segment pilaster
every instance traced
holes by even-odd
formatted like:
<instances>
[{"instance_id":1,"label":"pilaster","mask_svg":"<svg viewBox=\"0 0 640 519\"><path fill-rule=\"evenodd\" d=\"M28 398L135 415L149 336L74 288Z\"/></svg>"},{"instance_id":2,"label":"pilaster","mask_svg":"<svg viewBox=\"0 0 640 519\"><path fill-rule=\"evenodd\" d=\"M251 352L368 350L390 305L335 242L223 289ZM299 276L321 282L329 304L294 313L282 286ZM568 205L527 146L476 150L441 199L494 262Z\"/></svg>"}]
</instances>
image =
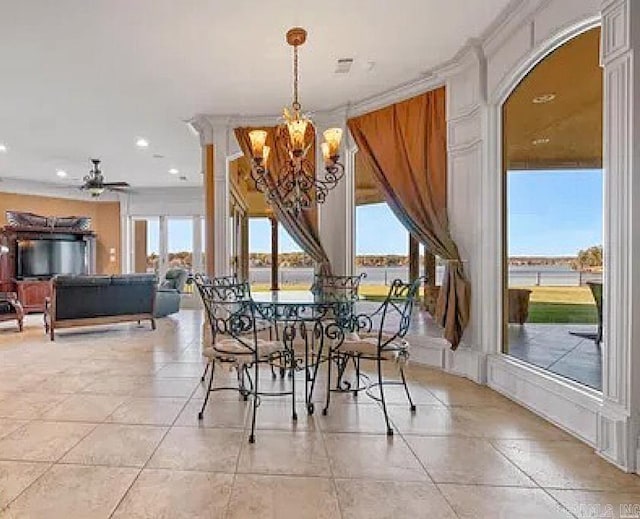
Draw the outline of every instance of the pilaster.
<instances>
[{"instance_id":1,"label":"pilaster","mask_svg":"<svg viewBox=\"0 0 640 519\"><path fill-rule=\"evenodd\" d=\"M633 98L640 90L640 69L634 64L634 54L640 53L640 4L634 0L607 0L602 3L602 25L601 58L604 71L604 135L605 205L604 211L605 241L604 305L603 378L603 405L598 417L597 449L602 456L626 470L637 471L640 406L640 274L637 268L640 263L640 146L634 142L640 134L640 106Z\"/></svg>"}]
</instances>

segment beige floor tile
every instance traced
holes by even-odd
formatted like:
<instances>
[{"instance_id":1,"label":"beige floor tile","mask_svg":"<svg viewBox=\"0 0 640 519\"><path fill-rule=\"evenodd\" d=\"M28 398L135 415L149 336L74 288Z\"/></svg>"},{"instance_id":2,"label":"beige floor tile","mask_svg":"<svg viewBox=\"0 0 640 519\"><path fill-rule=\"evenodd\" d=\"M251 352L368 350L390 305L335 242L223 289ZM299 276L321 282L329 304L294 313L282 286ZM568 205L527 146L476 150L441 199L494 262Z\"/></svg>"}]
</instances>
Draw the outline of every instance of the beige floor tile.
<instances>
[{"instance_id":1,"label":"beige floor tile","mask_svg":"<svg viewBox=\"0 0 640 519\"><path fill-rule=\"evenodd\" d=\"M338 497L343 519L415 519L422 518L455 519L456 515L439 491L433 484L424 482L406 482L355 480L338 480L336 482Z\"/></svg>"},{"instance_id":2,"label":"beige floor tile","mask_svg":"<svg viewBox=\"0 0 640 519\"><path fill-rule=\"evenodd\" d=\"M412 412L404 406L389 405L388 408L389 416L398 430L403 434L432 435L464 435L466 432L459 420L457 420L451 409L443 406L424 406L418 405L415 412Z\"/></svg>"},{"instance_id":3,"label":"beige floor tile","mask_svg":"<svg viewBox=\"0 0 640 519\"><path fill-rule=\"evenodd\" d=\"M168 433L149 462L147 467L154 468L163 468L181 470L192 470L231 473L235 472L241 443L248 438L243 430L227 430L211 428L179 427L174 427Z\"/></svg>"},{"instance_id":4,"label":"beige floor tile","mask_svg":"<svg viewBox=\"0 0 640 519\"><path fill-rule=\"evenodd\" d=\"M169 378L180 378L184 377L191 378L200 377L204 371L205 363L203 362L186 362L182 363L167 363L157 372L156 376L160 378L168 377Z\"/></svg>"},{"instance_id":5,"label":"beige floor tile","mask_svg":"<svg viewBox=\"0 0 640 519\"><path fill-rule=\"evenodd\" d=\"M247 443L243 445L238 466L238 472L246 473L314 476L330 476L330 470L329 461L322 436L318 433L310 432L257 431L255 444Z\"/></svg>"},{"instance_id":6,"label":"beige floor tile","mask_svg":"<svg viewBox=\"0 0 640 519\"><path fill-rule=\"evenodd\" d=\"M7 435L16 430L27 423L29 422L25 420L20 420L8 419L0 418L0 439Z\"/></svg>"},{"instance_id":7,"label":"beige floor tile","mask_svg":"<svg viewBox=\"0 0 640 519\"><path fill-rule=\"evenodd\" d=\"M0 461L0 510L7 505L25 489L46 471L51 465L47 463L24 462L10 461Z\"/></svg>"},{"instance_id":8,"label":"beige floor tile","mask_svg":"<svg viewBox=\"0 0 640 519\"><path fill-rule=\"evenodd\" d=\"M82 389L95 382L96 378L91 375L55 375L45 379L44 381L38 384L37 388L38 392L49 393L75 393L81 391Z\"/></svg>"},{"instance_id":9,"label":"beige floor tile","mask_svg":"<svg viewBox=\"0 0 640 519\"><path fill-rule=\"evenodd\" d=\"M548 492L579 519L605 518L616 519L628 519L640 517L640 492L624 493L625 492L605 491L561 490L549 490Z\"/></svg>"},{"instance_id":10,"label":"beige floor tile","mask_svg":"<svg viewBox=\"0 0 640 519\"><path fill-rule=\"evenodd\" d=\"M513 402L487 387L476 384L469 380L453 377L448 377L440 383L427 383L426 388L439 400L445 404L451 406L478 406L482 407L489 406L510 408L514 406Z\"/></svg>"},{"instance_id":11,"label":"beige floor tile","mask_svg":"<svg viewBox=\"0 0 640 519\"><path fill-rule=\"evenodd\" d=\"M571 519L572 515L541 489L508 487L472 486L462 485L437 485L460 519Z\"/></svg>"},{"instance_id":12,"label":"beige floor tile","mask_svg":"<svg viewBox=\"0 0 640 519\"><path fill-rule=\"evenodd\" d=\"M242 519L253 517L264 519L333 519L341 517L332 481L325 478L310 478L277 476L237 475L228 509L228 519Z\"/></svg>"},{"instance_id":13,"label":"beige floor tile","mask_svg":"<svg viewBox=\"0 0 640 519\"><path fill-rule=\"evenodd\" d=\"M640 477L633 474L626 474L596 455L591 448L584 444L573 441L537 441L515 440L513 441L493 441L494 445L522 470L534 479L540 486L554 488L603 490L622 490L640 491Z\"/></svg>"},{"instance_id":14,"label":"beige floor tile","mask_svg":"<svg viewBox=\"0 0 640 519\"><path fill-rule=\"evenodd\" d=\"M0 402L0 418L32 419L41 417L43 413L65 400L70 395L39 393L29 393L24 392L20 393L15 393L8 397L3 398Z\"/></svg>"},{"instance_id":15,"label":"beige floor tile","mask_svg":"<svg viewBox=\"0 0 640 519\"><path fill-rule=\"evenodd\" d=\"M338 478L363 478L385 480L410 481L425 481L429 478L426 473L401 437L397 436L389 437L381 435L347 434L327 434L325 438L332 469L334 476Z\"/></svg>"},{"instance_id":16,"label":"beige floor tile","mask_svg":"<svg viewBox=\"0 0 640 519\"><path fill-rule=\"evenodd\" d=\"M361 433L386 435L386 425L382 407L366 401L357 405L333 403L330 405L327 416L321 414L323 406L316 404L317 421L323 431L332 433L337 432L356 432ZM394 423L390 425L394 428Z\"/></svg>"},{"instance_id":17,"label":"beige floor tile","mask_svg":"<svg viewBox=\"0 0 640 519\"><path fill-rule=\"evenodd\" d=\"M231 493L233 478L232 474L218 474L212 473L145 469L140 475L112 517L122 519L214 519L223 517Z\"/></svg>"},{"instance_id":18,"label":"beige floor tile","mask_svg":"<svg viewBox=\"0 0 640 519\"><path fill-rule=\"evenodd\" d=\"M61 463L71 463L87 465L101 465L131 467L142 467L149 459L166 432L167 428L147 426L111 424L102 424L97 427L62 458Z\"/></svg>"},{"instance_id":19,"label":"beige floor tile","mask_svg":"<svg viewBox=\"0 0 640 519\"><path fill-rule=\"evenodd\" d=\"M164 398L131 398L121 405L107 418L107 422L134 424L161 425L171 425L174 421L186 403L186 399Z\"/></svg>"},{"instance_id":20,"label":"beige floor tile","mask_svg":"<svg viewBox=\"0 0 640 519\"><path fill-rule=\"evenodd\" d=\"M536 486L533 481L515 466L486 440L473 438L449 437L431 437L407 436L407 442L433 480L438 483L482 484L530 487Z\"/></svg>"},{"instance_id":21,"label":"beige floor tile","mask_svg":"<svg viewBox=\"0 0 640 519\"><path fill-rule=\"evenodd\" d=\"M128 398L124 396L108 395L78 394L70 396L60 404L52 408L42 416L48 420L59 420L80 421L99 422L105 420L120 405Z\"/></svg>"},{"instance_id":22,"label":"beige floor tile","mask_svg":"<svg viewBox=\"0 0 640 519\"><path fill-rule=\"evenodd\" d=\"M110 515L138 473L138 469L106 467L95 467L71 465L55 465L16 499L6 510L4 517L8 518L87 519L105 518Z\"/></svg>"},{"instance_id":23,"label":"beige floor tile","mask_svg":"<svg viewBox=\"0 0 640 519\"><path fill-rule=\"evenodd\" d=\"M202 407L203 401L194 399L188 402L181 412L176 421L176 425L180 426L199 427L234 428L244 428L247 418L252 406L250 401L221 401L209 400L202 419L197 418Z\"/></svg>"},{"instance_id":24,"label":"beige floor tile","mask_svg":"<svg viewBox=\"0 0 640 519\"><path fill-rule=\"evenodd\" d=\"M546 421L534 415L525 409L519 407L511 409L504 407L459 407L451 409L455 419L461 423L461 427L470 436L506 439L528 439L557 440L572 439L568 434Z\"/></svg>"},{"instance_id":25,"label":"beige floor tile","mask_svg":"<svg viewBox=\"0 0 640 519\"><path fill-rule=\"evenodd\" d=\"M146 378L136 390L135 395L141 397L166 397L187 398L191 397L196 388L200 383L200 378L179 378L175 379L167 378L154 378Z\"/></svg>"},{"instance_id":26,"label":"beige floor tile","mask_svg":"<svg viewBox=\"0 0 640 519\"><path fill-rule=\"evenodd\" d=\"M293 431L319 431L320 427L318 423L318 414L309 415L303 400L296 403L297 420L292 420L292 406L290 397L284 397L280 398L262 398L257 412L256 425L256 429L284 430ZM251 410L248 417L247 427L250 427Z\"/></svg>"},{"instance_id":27,"label":"beige floor tile","mask_svg":"<svg viewBox=\"0 0 640 519\"><path fill-rule=\"evenodd\" d=\"M144 378L139 376L107 376L105 377L96 377L96 380L92 383L84 387L81 392L84 393L114 395L134 395L136 391L144 382Z\"/></svg>"},{"instance_id":28,"label":"beige floor tile","mask_svg":"<svg viewBox=\"0 0 640 519\"><path fill-rule=\"evenodd\" d=\"M34 421L23 426L0 440L0 459L15 460L44 461L56 461L94 429L95 424L64 422L54 422Z\"/></svg>"}]
</instances>

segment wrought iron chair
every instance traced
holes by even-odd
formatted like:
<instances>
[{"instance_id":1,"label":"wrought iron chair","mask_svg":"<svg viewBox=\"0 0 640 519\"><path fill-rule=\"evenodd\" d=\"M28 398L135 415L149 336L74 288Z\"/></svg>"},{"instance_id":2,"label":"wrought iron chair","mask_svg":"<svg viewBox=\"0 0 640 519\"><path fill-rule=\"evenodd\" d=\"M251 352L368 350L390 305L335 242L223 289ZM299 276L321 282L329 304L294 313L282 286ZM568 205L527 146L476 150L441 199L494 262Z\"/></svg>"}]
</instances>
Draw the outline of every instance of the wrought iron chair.
<instances>
[{"instance_id":1,"label":"wrought iron chair","mask_svg":"<svg viewBox=\"0 0 640 519\"><path fill-rule=\"evenodd\" d=\"M311 287L311 292L327 300L340 301L357 301L359 297L359 288L362 280L367 277L365 272L355 276L340 276L315 274L313 283Z\"/></svg>"},{"instance_id":2,"label":"wrought iron chair","mask_svg":"<svg viewBox=\"0 0 640 519\"><path fill-rule=\"evenodd\" d=\"M192 276L192 281L195 283L202 300L205 307L205 311L208 311L207 306L207 302L203 296L202 287L211 286L215 286L220 287L237 285L241 283L236 275L212 277L202 273L197 273ZM269 331L269 339L273 339L272 324L261 319L257 319L258 324L257 327L257 332ZM208 362L201 377L201 381L204 382L210 365ZM247 284L249 297L251 296L250 288Z\"/></svg>"},{"instance_id":3,"label":"wrought iron chair","mask_svg":"<svg viewBox=\"0 0 640 519\"><path fill-rule=\"evenodd\" d=\"M259 391L259 367L261 363L270 363L274 355L286 355L284 348L278 341L266 341L258 338L258 330L256 326L255 306L250 296L249 285L245 283L219 285L211 283L206 284L197 282L205 307L212 334L212 345L203 350L203 355L211 360L211 372L207 392L198 418L202 419L211 392L222 390L238 390L246 401L249 396L253 396L253 406L251 432L249 438L250 443L255 443L255 431L256 415L260 395L278 396L283 395L292 395L293 420L297 419L295 403L295 377L292 382L292 391L274 393ZM239 387L213 387L216 363L230 363L237 368ZM250 371L253 367L254 377L251 377Z\"/></svg>"},{"instance_id":4,"label":"wrought iron chair","mask_svg":"<svg viewBox=\"0 0 640 519\"><path fill-rule=\"evenodd\" d=\"M388 435L394 435L389 420L384 393L384 385L403 385L412 413L416 410L407 385L404 370L404 366L409 354L409 344L405 338L408 331L415 301L424 278L420 277L412 283L405 283L398 279L393 282L383 303L374 313L354 315L346 322L337 322L332 331L334 338L334 345L330 350L329 356L326 400L323 416L328 413L331 391L346 391L340 388L331 389L331 379L332 361L338 359L338 366L347 364L348 359L354 360L356 375L356 388L347 388L355 394L363 388L367 395L382 404ZM383 380L382 362L392 360L398 363L401 381ZM373 382L360 373L360 363L362 359L375 361L377 369L377 381ZM358 387L362 377L367 382L365 387ZM372 393L374 388L379 388L379 396Z\"/></svg>"}]
</instances>

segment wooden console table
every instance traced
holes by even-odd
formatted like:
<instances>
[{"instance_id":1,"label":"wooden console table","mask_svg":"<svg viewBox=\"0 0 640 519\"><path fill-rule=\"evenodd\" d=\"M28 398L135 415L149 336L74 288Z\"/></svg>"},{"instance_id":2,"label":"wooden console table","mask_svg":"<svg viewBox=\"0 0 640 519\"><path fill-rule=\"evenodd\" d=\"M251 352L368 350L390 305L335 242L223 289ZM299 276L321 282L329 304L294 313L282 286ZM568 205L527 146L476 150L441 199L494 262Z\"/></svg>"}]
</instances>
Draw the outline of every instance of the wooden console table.
<instances>
[{"instance_id":1,"label":"wooden console table","mask_svg":"<svg viewBox=\"0 0 640 519\"><path fill-rule=\"evenodd\" d=\"M19 300L23 307L25 313L44 312L45 306L45 299L51 296L51 280L15 280L16 290Z\"/></svg>"}]
</instances>

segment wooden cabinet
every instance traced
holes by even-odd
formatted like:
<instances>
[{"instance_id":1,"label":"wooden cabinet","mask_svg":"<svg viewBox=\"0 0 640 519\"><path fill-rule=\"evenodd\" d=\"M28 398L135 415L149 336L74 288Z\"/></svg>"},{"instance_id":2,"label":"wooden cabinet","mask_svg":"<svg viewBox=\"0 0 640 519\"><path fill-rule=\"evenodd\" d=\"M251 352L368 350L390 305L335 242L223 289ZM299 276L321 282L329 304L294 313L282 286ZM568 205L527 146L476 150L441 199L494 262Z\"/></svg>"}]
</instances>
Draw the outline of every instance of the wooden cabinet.
<instances>
[{"instance_id":1,"label":"wooden cabinet","mask_svg":"<svg viewBox=\"0 0 640 519\"><path fill-rule=\"evenodd\" d=\"M44 312L45 304L45 299L51 295L51 282L48 280L18 280L15 281L18 298L24 309L25 313L40 312Z\"/></svg>"}]
</instances>

